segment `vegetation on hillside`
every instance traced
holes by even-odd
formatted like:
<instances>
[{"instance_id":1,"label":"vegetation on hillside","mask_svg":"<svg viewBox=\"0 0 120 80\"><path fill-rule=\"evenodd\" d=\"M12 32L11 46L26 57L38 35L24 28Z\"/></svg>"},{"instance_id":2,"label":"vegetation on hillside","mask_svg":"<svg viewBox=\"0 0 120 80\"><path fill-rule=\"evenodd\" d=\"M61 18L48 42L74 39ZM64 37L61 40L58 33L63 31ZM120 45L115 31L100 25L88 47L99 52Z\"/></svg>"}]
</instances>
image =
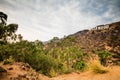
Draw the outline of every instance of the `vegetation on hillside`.
<instances>
[{"instance_id":1,"label":"vegetation on hillside","mask_svg":"<svg viewBox=\"0 0 120 80\"><path fill-rule=\"evenodd\" d=\"M1 22L0 25L0 61L3 61L5 65L6 64L11 63L16 61L17 62L24 62L29 64L33 68L37 71L48 76L52 77L57 75L58 74L66 73L72 71L83 71L85 70L87 66L87 62L88 62L90 58L90 54L86 53L84 53L81 47L77 42L77 38L74 36L69 36L64 38L60 40L59 38L55 37L46 44L45 44L38 40L30 42L31 41L23 40L21 35L19 34L18 36L15 32L17 31L18 27L18 25L16 24L8 24L8 26L6 22ZM102 65L106 65L107 60L111 58L111 53L107 51L101 51L97 53L100 61Z\"/></svg>"}]
</instances>

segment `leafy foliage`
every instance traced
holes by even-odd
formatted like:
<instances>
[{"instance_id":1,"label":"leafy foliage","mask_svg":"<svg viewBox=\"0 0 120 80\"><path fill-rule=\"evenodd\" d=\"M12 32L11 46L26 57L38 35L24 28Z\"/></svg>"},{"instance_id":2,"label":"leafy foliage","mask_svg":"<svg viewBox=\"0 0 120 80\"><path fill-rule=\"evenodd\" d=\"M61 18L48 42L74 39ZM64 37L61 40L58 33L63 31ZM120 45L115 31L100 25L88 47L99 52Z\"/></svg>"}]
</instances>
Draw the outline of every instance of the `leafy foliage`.
<instances>
[{"instance_id":1,"label":"leafy foliage","mask_svg":"<svg viewBox=\"0 0 120 80\"><path fill-rule=\"evenodd\" d=\"M10 58L4 60L3 62L4 66L5 64L9 64L14 62L14 60L12 56L8 57Z\"/></svg>"},{"instance_id":2,"label":"leafy foliage","mask_svg":"<svg viewBox=\"0 0 120 80\"><path fill-rule=\"evenodd\" d=\"M20 38L20 36L23 37L20 35L19 34L19 38L17 34L14 33L16 32L18 28L18 24L12 24L14 23L10 24L7 25L7 21L6 23L7 19L7 15L2 12L0 12L0 17L2 21L0 24L0 44L2 44L12 40L15 40ZM5 20L6 20L6 21L5 22Z\"/></svg>"},{"instance_id":3,"label":"leafy foliage","mask_svg":"<svg viewBox=\"0 0 120 80\"><path fill-rule=\"evenodd\" d=\"M96 54L98 54L100 61L102 65L106 66L107 62L107 60L109 60L112 56L112 54L110 52L106 51L100 51Z\"/></svg>"},{"instance_id":4,"label":"leafy foliage","mask_svg":"<svg viewBox=\"0 0 120 80\"><path fill-rule=\"evenodd\" d=\"M0 60L4 62L4 64L12 63L13 61L29 63L32 68L33 68L37 71L48 76L52 77L62 73L67 73L73 70L77 70L82 71L87 67L86 62L84 59L89 57L89 55L88 54L83 52L79 44L77 44L77 39L76 37L71 35L72 36L65 37L65 38L60 40L58 37L55 37L46 44L44 44L40 41L38 40L30 42L31 41L23 40L21 35L20 34L18 35L14 33L18 30L18 25L16 24L4 24L7 22L2 23L0 23ZM105 65L107 61L111 56L111 53L110 53L106 51L101 51L97 53L100 59L101 63L101 64ZM93 66L93 70L98 73L104 73L104 69L103 71L99 66L94 65L96 66ZM9 42L12 40L13 40L13 42ZM6 16L5 19L7 19Z\"/></svg>"},{"instance_id":5,"label":"leafy foliage","mask_svg":"<svg viewBox=\"0 0 120 80\"><path fill-rule=\"evenodd\" d=\"M80 61L76 62L76 63L74 67L75 69L83 71L85 69L86 65L87 64L83 61Z\"/></svg>"}]
</instances>

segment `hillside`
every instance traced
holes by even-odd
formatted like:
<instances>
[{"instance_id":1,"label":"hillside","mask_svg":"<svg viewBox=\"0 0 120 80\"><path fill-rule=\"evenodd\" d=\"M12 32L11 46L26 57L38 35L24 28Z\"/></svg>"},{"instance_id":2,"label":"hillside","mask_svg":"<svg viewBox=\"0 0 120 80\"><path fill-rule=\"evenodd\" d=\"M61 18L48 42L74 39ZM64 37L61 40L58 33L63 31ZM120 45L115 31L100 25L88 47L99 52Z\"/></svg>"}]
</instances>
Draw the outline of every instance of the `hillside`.
<instances>
[{"instance_id":1,"label":"hillside","mask_svg":"<svg viewBox=\"0 0 120 80\"><path fill-rule=\"evenodd\" d=\"M114 66L110 68L109 67L109 72L105 74L96 74L90 71L77 73L73 72L72 73L59 75L55 77L51 78L49 78L43 75L36 72L27 64L23 63L17 63L19 62L7 65L2 65L4 64L0 63L0 67L1 65L0 69L0 80L102 80L100 79L105 80L120 80L120 73L119 75L120 71L120 67L118 66ZM5 71L2 71L1 73L1 70L4 68Z\"/></svg>"},{"instance_id":2,"label":"hillside","mask_svg":"<svg viewBox=\"0 0 120 80\"><path fill-rule=\"evenodd\" d=\"M23 40L21 35L17 35L15 34L16 28L13 31L11 35L7 34L10 30L6 31L6 27L12 27L18 27L14 24L10 25L0 25L6 32L1 33L1 39L5 39L7 40L2 40L0 44L0 80L17 80L15 79L22 80L102 80L100 79L107 80L119 80L120 78L119 72L120 68L118 65L120 65L120 22L116 22L110 24L100 25L90 30L84 30L68 36L63 37L65 38L60 39L57 37L55 37L48 42L44 43L38 40L31 42L32 41ZM18 39L18 42L16 42L10 43L6 38L10 36L12 40L13 35L14 36L19 36L15 39ZM90 61L94 60L98 61L97 65ZM95 66L90 66L93 64ZM5 35L7 36L3 36L3 34ZM13 41L15 41L14 38Z\"/></svg>"},{"instance_id":3,"label":"hillside","mask_svg":"<svg viewBox=\"0 0 120 80\"><path fill-rule=\"evenodd\" d=\"M29 64L27 64L20 62L16 62L11 64L5 65L2 64L4 63L0 63L0 80L49 80L49 78L43 75L38 73L34 70L33 70Z\"/></svg>"},{"instance_id":4,"label":"hillside","mask_svg":"<svg viewBox=\"0 0 120 80\"><path fill-rule=\"evenodd\" d=\"M120 59L120 22L114 22L116 23L107 24L98 26L90 30L86 30L78 32L72 35L72 36L76 36L77 38L77 40L79 44L86 53L88 52L93 53L96 51L106 50L112 52L113 54L113 58L117 58L112 60L118 60L119 63Z\"/></svg>"},{"instance_id":5,"label":"hillside","mask_svg":"<svg viewBox=\"0 0 120 80\"><path fill-rule=\"evenodd\" d=\"M120 80L120 73L119 75L120 71L120 67L116 66L112 66L114 67L110 68L108 73L104 74L96 74L90 71L79 73L73 73L75 72L68 74L60 75L56 77L55 77L52 79L50 80Z\"/></svg>"},{"instance_id":6,"label":"hillside","mask_svg":"<svg viewBox=\"0 0 120 80\"><path fill-rule=\"evenodd\" d=\"M89 54L93 57L94 57L96 56L92 53L95 53L99 51L105 50L111 52L113 57L113 62L118 63L120 62L120 20L119 22L111 23L112 24L99 25L95 27L90 30L86 30L80 31L74 34L72 34L62 39L56 40L53 42L53 46L51 47L54 47L55 48L60 46L63 47L68 46L72 46L79 45L84 53ZM58 44L63 43L65 43L61 46L61 45ZM50 47L51 45L50 43L50 45L48 44ZM70 39L71 37L71 41Z\"/></svg>"},{"instance_id":7,"label":"hillside","mask_svg":"<svg viewBox=\"0 0 120 80\"><path fill-rule=\"evenodd\" d=\"M78 43L80 44L83 49L85 49L84 51L99 50L106 50L104 49L111 51L115 53L120 53L120 45L119 47L120 43L120 22L115 22L117 23L114 23L103 25L98 26L90 30L86 30L78 32L72 35L72 36L76 36L77 38Z\"/></svg>"}]
</instances>

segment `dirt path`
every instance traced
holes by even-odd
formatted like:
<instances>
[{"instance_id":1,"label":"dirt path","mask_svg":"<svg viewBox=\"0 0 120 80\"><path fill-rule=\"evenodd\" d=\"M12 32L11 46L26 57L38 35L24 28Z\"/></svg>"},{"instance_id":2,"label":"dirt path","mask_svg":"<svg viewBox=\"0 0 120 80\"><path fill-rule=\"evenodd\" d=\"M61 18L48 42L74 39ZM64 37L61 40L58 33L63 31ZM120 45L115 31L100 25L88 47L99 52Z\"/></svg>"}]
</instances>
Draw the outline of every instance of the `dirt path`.
<instances>
[{"instance_id":1,"label":"dirt path","mask_svg":"<svg viewBox=\"0 0 120 80\"><path fill-rule=\"evenodd\" d=\"M24 77L23 73L24 75L25 73L27 78L27 76L31 77L29 79L23 78L25 79L18 79L21 80L32 80L32 76L33 77L38 76L38 79L33 79L34 80L120 80L120 66L116 66L109 68L109 72L105 74L96 74L90 71L79 73L72 72L74 73L60 75L53 78L48 78L48 77L41 74L37 73L33 71L31 72L28 68L30 67L23 67L27 65L23 63L15 63L11 65L2 65L0 62L0 66L7 70L7 74L5 76L4 74L2 78L0 75L0 80L10 80L10 77L18 77L20 75ZM10 69L11 68L13 69Z\"/></svg>"},{"instance_id":2,"label":"dirt path","mask_svg":"<svg viewBox=\"0 0 120 80\"><path fill-rule=\"evenodd\" d=\"M120 67L115 66L111 68L110 68L108 73L104 74L97 74L90 72L90 71L78 74L79 73L74 73L61 75L53 78L50 80L120 80Z\"/></svg>"}]
</instances>

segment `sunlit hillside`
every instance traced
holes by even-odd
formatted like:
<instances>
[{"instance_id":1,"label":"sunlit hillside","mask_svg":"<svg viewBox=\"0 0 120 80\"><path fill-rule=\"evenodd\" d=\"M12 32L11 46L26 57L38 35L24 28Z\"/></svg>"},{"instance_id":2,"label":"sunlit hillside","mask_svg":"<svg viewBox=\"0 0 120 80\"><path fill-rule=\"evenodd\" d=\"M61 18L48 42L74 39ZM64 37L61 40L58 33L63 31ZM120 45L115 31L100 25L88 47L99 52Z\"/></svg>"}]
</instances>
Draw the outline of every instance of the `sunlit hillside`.
<instances>
[{"instance_id":1,"label":"sunlit hillside","mask_svg":"<svg viewBox=\"0 0 120 80\"><path fill-rule=\"evenodd\" d=\"M52 80L102 80L120 80L120 74L119 76L120 68L120 22L114 22L109 24L101 25L98 26L89 30L83 30L68 36L64 36L63 38L54 37L54 38L46 42L43 42L39 40L32 41L24 40L22 35L20 34L16 34L16 32L20 25L13 23L8 24L7 21L8 17L6 13L0 12L0 16L1 20L0 25L0 80Z\"/></svg>"}]
</instances>

